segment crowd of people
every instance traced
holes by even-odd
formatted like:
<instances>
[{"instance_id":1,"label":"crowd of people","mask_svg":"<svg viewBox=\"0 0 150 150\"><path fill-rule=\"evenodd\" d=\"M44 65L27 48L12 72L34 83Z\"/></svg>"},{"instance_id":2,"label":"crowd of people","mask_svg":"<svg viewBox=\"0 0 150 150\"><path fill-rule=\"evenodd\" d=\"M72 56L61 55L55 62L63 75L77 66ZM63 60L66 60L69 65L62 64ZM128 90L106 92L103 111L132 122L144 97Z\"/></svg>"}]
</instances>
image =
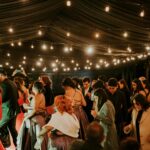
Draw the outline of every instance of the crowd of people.
<instances>
[{"instance_id":1,"label":"crowd of people","mask_svg":"<svg viewBox=\"0 0 150 150\"><path fill-rule=\"evenodd\" d=\"M9 148L12 141L17 150L30 150L34 149L47 150L92 150L90 149L99 150L125 150L129 149L136 150L150 150L150 125L149 127L150 119L150 85L148 81L145 77L140 77L131 81L131 91L128 87L127 83L124 79L118 80L115 78L109 78L107 82L100 78L92 80L86 76L82 79L68 77L62 80L62 86L65 92L61 95L54 95L52 86L52 82L48 75L41 75L38 80L31 83L27 86L25 83L25 79L21 76L14 76L13 80L8 79L7 74L2 68L0 71L0 140L3 148ZM19 126L16 131L16 124L19 124ZM10 134L11 134L13 141L10 140ZM21 116L19 120L17 120L17 116Z\"/></svg>"}]
</instances>

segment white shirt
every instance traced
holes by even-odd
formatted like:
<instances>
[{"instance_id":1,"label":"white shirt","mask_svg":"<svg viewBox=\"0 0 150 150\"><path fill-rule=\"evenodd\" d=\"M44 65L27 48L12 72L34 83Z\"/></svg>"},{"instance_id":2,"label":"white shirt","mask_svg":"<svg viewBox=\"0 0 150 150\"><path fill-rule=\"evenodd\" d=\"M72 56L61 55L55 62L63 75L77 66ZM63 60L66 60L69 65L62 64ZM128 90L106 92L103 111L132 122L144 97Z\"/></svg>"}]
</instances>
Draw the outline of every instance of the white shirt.
<instances>
[{"instance_id":1,"label":"white shirt","mask_svg":"<svg viewBox=\"0 0 150 150\"><path fill-rule=\"evenodd\" d=\"M66 135L76 138L78 137L79 128L80 128L78 119L77 118L73 113L72 115L66 112L65 111L62 115L60 112L57 112L53 114L52 115L51 119L48 124L56 129L60 131Z\"/></svg>"}]
</instances>

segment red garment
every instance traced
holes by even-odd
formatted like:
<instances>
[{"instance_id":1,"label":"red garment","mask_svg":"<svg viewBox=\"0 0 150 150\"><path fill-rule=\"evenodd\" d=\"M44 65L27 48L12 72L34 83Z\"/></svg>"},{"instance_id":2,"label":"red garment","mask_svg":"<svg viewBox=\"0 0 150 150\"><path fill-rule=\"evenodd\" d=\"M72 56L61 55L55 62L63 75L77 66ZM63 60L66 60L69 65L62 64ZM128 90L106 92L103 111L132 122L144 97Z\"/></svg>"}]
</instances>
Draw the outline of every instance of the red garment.
<instances>
[{"instance_id":1,"label":"red garment","mask_svg":"<svg viewBox=\"0 0 150 150\"><path fill-rule=\"evenodd\" d=\"M0 121L2 117L2 96L0 91Z\"/></svg>"}]
</instances>

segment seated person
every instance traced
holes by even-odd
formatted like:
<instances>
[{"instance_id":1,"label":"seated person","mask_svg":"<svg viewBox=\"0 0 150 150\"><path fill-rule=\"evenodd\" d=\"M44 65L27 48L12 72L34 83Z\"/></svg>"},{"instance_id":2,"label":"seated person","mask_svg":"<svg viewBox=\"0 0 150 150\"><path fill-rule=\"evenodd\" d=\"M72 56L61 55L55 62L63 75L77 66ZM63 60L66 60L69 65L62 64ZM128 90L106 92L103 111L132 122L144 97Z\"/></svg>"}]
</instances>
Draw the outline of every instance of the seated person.
<instances>
[{"instance_id":1,"label":"seated person","mask_svg":"<svg viewBox=\"0 0 150 150\"><path fill-rule=\"evenodd\" d=\"M56 96L54 102L57 111L53 114L50 120L47 124L42 127L42 129L37 138L37 141L34 148L36 149L40 149L43 141L43 135L49 131L51 131L50 135L51 143L51 150L53 146L57 148L57 150L67 150L72 141L74 141L77 137L78 139L79 126L79 122L77 118L73 112L72 103L71 99L67 98L69 97L64 96L60 95L62 96Z\"/></svg>"}]
</instances>

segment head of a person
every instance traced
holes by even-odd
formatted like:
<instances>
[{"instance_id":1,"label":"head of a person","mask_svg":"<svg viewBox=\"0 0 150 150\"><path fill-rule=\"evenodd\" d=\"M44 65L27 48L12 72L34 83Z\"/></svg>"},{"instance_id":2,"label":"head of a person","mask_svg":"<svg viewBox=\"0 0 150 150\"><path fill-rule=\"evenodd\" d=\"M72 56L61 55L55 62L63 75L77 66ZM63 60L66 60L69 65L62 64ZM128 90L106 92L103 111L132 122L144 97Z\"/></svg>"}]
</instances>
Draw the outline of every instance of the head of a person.
<instances>
[{"instance_id":1,"label":"head of a person","mask_svg":"<svg viewBox=\"0 0 150 150\"><path fill-rule=\"evenodd\" d=\"M54 100L54 103L58 111L63 114L65 112L69 113L70 114L74 113L73 112L72 101L69 97L62 95L58 95L60 96L56 96Z\"/></svg>"},{"instance_id":2,"label":"head of a person","mask_svg":"<svg viewBox=\"0 0 150 150\"><path fill-rule=\"evenodd\" d=\"M146 79L144 80L141 81L141 82L144 89L148 89L150 92L150 84L148 80Z\"/></svg>"},{"instance_id":3,"label":"head of a person","mask_svg":"<svg viewBox=\"0 0 150 150\"><path fill-rule=\"evenodd\" d=\"M147 110L145 109L149 108L149 104L146 100L146 97L141 94L137 93L138 94L134 94L136 95L134 96L132 101L133 103L134 108L138 111L143 110Z\"/></svg>"},{"instance_id":4,"label":"head of a person","mask_svg":"<svg viewBox=\"0 0 150 150\"><path fill-rule=\"evenodd\" d=\"M101 143L103 141L104 137L104 132L103 128L98 122L94 121L88 125L86 133L87 139L88 141L92 141L97 143Z\"/></svg>"},{"instance_id":5,"label":"head of a person","mask_svg":"<svg viewBox=\"0 0 150 150\"><path fill-rule=\"evenodd\" d=\"M120 79L122 80L119 80L118 84L120 89L125 89L129 90L128 86L125 80L124 79Z\"/></svg>"},{"instance_id":6,"label":"head of a person","mask_svg":"<svg viewBox=\"0 0 150 150\"><path fill-rule=\"evenodd\" d=\"M39 80L45 87L46 85L51 86L52 84L52 82L50 78L46 75L42 75L39 77Z\"/></svg>"},{"instance_id":7,"label":"head of a person","mask_svg":"<svg viewBox=\"0 0 150 150\"><path fill-rule=\"evenodd\" d=\"M134 79L131 84L131 85L133 91L138 91L143 90L143 87L141 81L138 79Z\"/></svg>"},{"instance_id":8,"label":"head of a person","mask_svg":"<svg viewBox=\"0 0 150 150\"><path fill-rule=\"evenodd\" d=\"M113 94L117 91L118 87L118 82L116 78L110 78L108 81L108 86L107 84L108 91L112 94Z\"/></svg>"},{"instance_id":9,"label":"head of a person","mask_svg":"<svg viewBox=\"0 0 150 150\"><path fill-rule=\"evenodd\" d=\"M83 77L83 81L82 79L84 89L88 89L90 86L90 78L86 77L84 79Z\"/></svg>"},{"instance_id":10,"label":"head of a person","mask_svg":"<svg viewBox=\"0 0 150 150\"><path fill-rule=\"evenodd\" d=\"M121 141L120 145L119 150L140 150L140 146L136 139L132 137L129 137L127 138L122 141Z\"/></svg>"},{"instance_id":11,"label":"head of a person","mask_svg":"<svg viewBox=\"0 0 150 150\"><path fill-rule=\"evenodd\" d=\"M69 77L65 78L62 82L62 86L65 88L69 87L74 88L76 87L74 81Z\"/></svg>"},{"instance_id":12,"label":"head of a person","mask_svg":"<svg viewBox=\"0 0 150 150\"><path fill-rule=\"evenodd\" d=\"M99 88L94 92L94 96L97 96L98 98L98 105L97 103L98 107L97 105L99 111L103 105L107 100L107 95L104 89L100 88Z\"/></svg>"},{"instance_id":13,"label":"head of a person","mask_svg":"<svg viewBox=\"0 0 150 150\"><path fill-rule=\"evenodd\" d=\"M92 88L95 90L99 88L101 88L105 89L104 84L104 82L103 81L99 79L100 80L98 80L93 84Z\"/></svg>"},{"instance_id":14,"label":"head of a person","mask_svg":"<svg viewBox=\"0 0 150 150\"><path fill-rule=\"evenodd\" d=\"M33 85L32 90L34 94L43 93L44 91L44 87L42 83L38 81L36 81Z\"/></svg>"},{"instance_id":15,"label":"head of a person","mask_svg":"<svg viewBox=\"0 0 150 150\"><path fill-rule=\"evenodd\" d=\"M2 68L0 70L0 82L2 82L7 78L7 74L5 70Z\"/></svg>"}]
</instances>

